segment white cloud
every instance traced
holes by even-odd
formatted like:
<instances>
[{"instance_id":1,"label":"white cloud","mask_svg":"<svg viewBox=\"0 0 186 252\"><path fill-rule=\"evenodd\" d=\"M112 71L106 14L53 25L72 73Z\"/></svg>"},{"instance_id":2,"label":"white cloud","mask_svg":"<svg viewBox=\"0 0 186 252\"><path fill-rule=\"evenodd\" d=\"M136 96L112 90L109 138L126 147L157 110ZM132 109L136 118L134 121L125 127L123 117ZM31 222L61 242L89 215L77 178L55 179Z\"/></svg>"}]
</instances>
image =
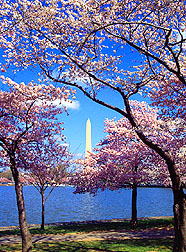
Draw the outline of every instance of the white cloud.
<instances>
[{"instance_id":1,"label":"white cloud","mask_svg":"<svg viewBox=\"0 0 186 252\"><path fill-rule=\"evenodd\" d=\"M80 106L80 105L79 101L75 100L61 100L57 99L53 101L47 101L47 105L54 105L58 107L66 107L68 109L79 110ZM39 105L41 105L42 101L40 100L38 100L36 104Z\"/></svg>"},{"instance_id":2,"label":"white cloud","mask_svg":"<svg viewBox=\"0 0 186 252\"><path fill-rule=\"evenodd\" d=\"M186 27L184 27L183 26L182 31L180 31L183 37L183 39L186 39ZM176 31L177 35L177 41L178 43L181 39L181 38L180 34ZM186 42L183 43L183 48L186 49Z\"/></svg>"},{"instance_id":3,"label":"white cloud","mask_svg":"<svg viewBox=\"0 0 186 252\"><path fill-rule=\"evenodd\" d=\"M77 76L75 73L71 73L71 72L67 70L63 72L60 72L57 67L54 71L53 69L52 76L55 78L59 80L66 80L64 81L75 83L83 87L88 86L86 85L90 83L90 79L88 75L87 77L85 76L81 76L81 78L77 72ZM84 72L83 74L85 74Z\"/></svg>"},{"instance_id":4,"label":"white cloud","mask_svg":"<svg viewBox=\"0 0 186 252\"><path fill-rule=\"evenodd\" d=\"M63 143L62 146L67 147L69 147L69 143Z\"/></svg>"},{"instance_id":5,"label":"white cloud","mask_svg":"<svg viewBox=\"0 0 186 252\"><path fill-rule=\"evenodd\" d=\"M65 106L68 110L69 109L79 110L80 106L80 105L79 101L75 101L67 100L65 101L64 99L62 102L61 100L61 105ZM59 101L58 102L59 104Z\"/></svg>"},{"instance_id":6,"label":"white cloud","mask_svg":"<svg viewBox=\"0 0 186 252\"><path fill-rule=\"evenodd\" d=\"M185 30L182 31L183 40L184 39L186 39L186 27ZM183 48L186 49L186 42L183 43ZM180 36L179 35L179 37L180 37Z\"/></svg>"}]
</instances>

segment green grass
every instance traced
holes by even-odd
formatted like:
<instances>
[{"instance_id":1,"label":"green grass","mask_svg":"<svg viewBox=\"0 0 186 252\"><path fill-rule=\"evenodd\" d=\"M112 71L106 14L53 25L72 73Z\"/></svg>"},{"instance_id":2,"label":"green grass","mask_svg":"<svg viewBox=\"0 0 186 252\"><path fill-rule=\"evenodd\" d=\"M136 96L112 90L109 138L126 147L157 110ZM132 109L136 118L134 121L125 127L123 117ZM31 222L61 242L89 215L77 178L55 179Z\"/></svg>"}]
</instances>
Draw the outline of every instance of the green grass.
<instances>
[{"instance_id":1,"label":"green grass","mask_svg":"<svg viewBox=\"0 0 186 252\"><path fill-rule=\"evenodd\" d=\"M130 223L129 221L125 221L121 222L117 221L119 222L110 222L100 223L80 224L70 224L55 226L46 226L44 231L39 228L31 228L30 230L32 234L55 234L76 233L84 232L99 231L115 231L123 229L129 230L130 228ZM141 229L152 228L157 227L158 228L162 227L173 226L173 219L171 218L164 218L162 219L143 219L145 220L140 219L138 225L139 226L135 229ZM0 231L0 236L11 235L20 235L20 231L21 230L18 229L14 230L8 230Z\"/></svg>"},{"instance_id":2,"label":"green grass","mask_svg":"<svg viewBox=\"0 0 186 252\"><path fill-rule=\"evenodd\" d=\"M172 247L173 239L151 239L153 240L142 239L134 240L136 239L126 240L116 240L93 241L72 242L72 241L65 242L47 243L37 243L33 244L33 252L61 252L87 252L124 252L167 252L172 251ZM40 228L31 228L30 230L32 234L56 234L75 233L97 231L115 231L124 229L127 230L131 229L129 221L125 221L121 222L116 222L97 223L81 224L70 224L55 226L47 226L43 232ZM139 223L137 229L156 228L168 227L173 226L173 220L174 219L170 218L162 219L149 219L139 220ZM0 245L0 252L21 252L21 244L9 244L7 245ZM20 230L14 230L0 231L0 236L11 235L20 235Z\"/></svg>"},{"instance_id":3,"label":"green grass","mask_svg":"<svg viewBox=\"0 0 186 252\"><path fill-rule=\"evenodd\" d=\"M54 252L90 252L117 252L115 251L121 252L125 251L126 252L168 252L172 251L172 240L170 239L160 239L156 240L120 240L122 241L114 240L95 241L77 242L69 242L49 243L35 244L34 243L32 252L47 252L45 251ZM13 252L13 251L17 252L21 251L21 245L3 245L1 246L0 247L0 251L3 252L9 252L9 251Z\"/></svg>"}]
</instances>

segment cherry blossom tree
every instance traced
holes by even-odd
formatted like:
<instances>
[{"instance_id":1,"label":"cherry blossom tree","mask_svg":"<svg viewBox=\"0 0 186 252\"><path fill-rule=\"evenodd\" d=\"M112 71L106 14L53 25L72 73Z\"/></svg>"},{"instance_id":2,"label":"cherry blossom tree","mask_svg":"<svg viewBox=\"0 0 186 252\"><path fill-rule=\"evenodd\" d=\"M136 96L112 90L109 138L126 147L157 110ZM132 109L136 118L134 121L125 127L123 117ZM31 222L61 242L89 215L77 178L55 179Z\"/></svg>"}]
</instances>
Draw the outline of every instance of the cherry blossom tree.
<instances>
[{"instance_id":1,"label":"cherry blossom tree","mask_svg":"<svg viewBox=\"0 0 186 252\"><path fill-rule=\"evenodd\" d=\"M175 236L173 252L186 251L186 199L183 189L183 184L176 161L169 152L147 136L132 113L129 100L132 96L138 93L149 95L158 105L162 106L162 113L173 114L177 118L185 118L185 88L186 56L185 52L186 6L184 0L131 1L111 0L107 1L79 0L60 1L50 0L46 2L40 1L17 0L12 2L1 0L1 23L0 34L1 46L5 53L5 60L1 66L1 71L6 71L8 67L13 65L22 70L32 65L41 67L43 76L62 84L67 84L77 87L89 98L98 103L119 113L128 119L131 125L140 139L166 162L173 187L174 201ZM113 94L117 94L123 102L123 106L114 105L112 101L107 102L99 94L107 92L107 88L113 90ZM175 109L167 110L168 106Z\"/></svg>"},{"instance_id":2,"label":"cherry blossom tree","mask_svg":"<svg viewBox=\"0 0 186 252\"><path fill-rule=\"evenodd\" d=\"M21 167L21 161L26 160L30 165L24 168L29 169L35 165L36 165L35 160L39 166L39 156L31 156L35 154L38 155L37 150L34 154L34 146L47 140L52 144L52 136L56 136L62 143L64 140L62 123L58 122L57 115L62 113L64 109L62 107L54 105L55 100L61 101L68 99L70 92L65 88L56 88L52 85L47 86L43 85L37 85L32 82L26 85L24 83L18 84L7 78L1 77L3 84L1 85L9 85L8 91L0 91L0 135L1 159L10 167L15 185L19 218L19 222L22 239L22 252L31 251L32 247L32 239L28 227L26 217L22 187L20 172ZM51 152L45 148L44 144L41 149L46 153ZM49 164L49 153L47 156ZM30 145L33 148L29 149ZM62 151L62 146L60 151Z\"/></svg>"},{"instance_id":3,"label":"cherry blossom tree","mask_svg":"<svg viewBox=\"0 0 186 252\"><path fill-rule=\"evenodd\" d=\"M56 137L50 134L49 139L44 138L44 141L35 143L34 145L29 143L24 147L24 153L29 153L29 157L25 156L19 158L20 162L19 167L24 167L22 168L28 172L23 174L23 178L30 184L34 186L41 195L42 208L41 215L42 216L41 220L41 229L44 230L45 218L45 203L57 185L64 183L65 184L68 173L67 169L70 164L70 155L67 150L67 147L58 143Z\"/></svg>"},{"instance_id":4,"label":"cherry blossom tree","mask_svg":"<svg viewBox=\"0 0 186 252\"><path fill-rule=\"evenodd\" d=\"M82 168L77 171L72 178L72 183L75 187L75 193L80 193L89 192L95 194L99 189L104 190L108 188L112 190L117 190L121 188L132 188L132 215L131 222L132 226L137 225L137 208L136 204L137 194L137 186L171 186L171 182L169 176L166 164L159 156L159 155L143 143L132 128L129 122L126 118L122 118L118 121L106 119L105 123L105 131L107 134L105 138L99 143L99 147L94 149L94 152L89 155L85 160L78 160L78 162ZM175 157L182 173L182 180L186 181L185 174L182 167L185 159L180 159L180 149L185 143L185 133L180 136L180 133L175 131L173 122L169 125L157 117L157 109L151 108L146 103L142 102L131 101L130 103L133 108L133 112L140 123L141 127L148 129L148 134L151 138L155 138L161 146L165 146Z\"/></svg>"},{"instance_id":5,"label":"cherry blossom tree","mask_svg":"<svg viewBox=\"0 0 186 252\"><path fill-rule=\"evenodd\" d=\"M116 146L113 147L107 145L111 144L106 140L104 145L95 153L91 153L85 160L76 160L79 167L75 174L71 178L71 183L75 188L75 193L90 193L95 195L100 189L103 191L107 189L111 190L128 189L132 189L132 212L131 219L130 223L132 228L137 226L138 223L137 218L137 187L141 185L144 186L154 186L158 185L162 186L161 179L158 179L157 173L157 169L152 165L151 170L146 167L151 165L148 164L144 169L144 164L139 164L142 160L138 160L139 154L141 149L144 149L139 145L135 144L136 146L133 151L126 145L124 150L118 146L124 146L118 144L116 148ZM130 161L133 159L134 164L131 166ZM128 164L127 156L130 160ZM167 177L164 173L162 177ZM150 163L150 156L149 161Z\"/></svg>"},{"instance_id":6,"label":"cherry blossom tree","mask_svg":"<svg viewBox=\"0 0 186 252\"><path fill-rule=\"evenodd\" d=\"M41 230L44 230L45 220L45 205L46 201L56 187L57 186L66 183L66 179L68 175L67 169L69 165L68 155L68 151L63 150L63 153L58 153L62 146L57 146L60 148L55 151L55 154L59 155L58 156L54 156L54 152L50 152L55 148L51 148L49 152L47 153L43 153L43 157L42 159L40 155L39 157L39 165L35 166L35 164L27 171L29 172L23 175L23 176L28 183L34 186L41 196L41 210L42 208L41 214L42 218L41 219ZM56 166L54 166L53 162L50 160L55 159ZM50 146L45 146L49 151ZM48 159L46 163L46 155L48 155ZM42 155L42 151L40 150L40 154ZM28 170L28 166L26 166L27 168Z\"/></svg>"}]
</instances>

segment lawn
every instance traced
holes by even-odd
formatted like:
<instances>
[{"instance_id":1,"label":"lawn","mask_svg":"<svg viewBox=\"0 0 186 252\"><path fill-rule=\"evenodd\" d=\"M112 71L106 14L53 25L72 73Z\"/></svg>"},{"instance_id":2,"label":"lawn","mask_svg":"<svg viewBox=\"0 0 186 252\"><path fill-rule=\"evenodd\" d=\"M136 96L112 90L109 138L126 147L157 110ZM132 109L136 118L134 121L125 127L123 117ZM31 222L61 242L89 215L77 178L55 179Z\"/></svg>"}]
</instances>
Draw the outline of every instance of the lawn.
<instances>
[{"instance_id":1,"label":"lawn","mask_svg":"<svg viewBox=\"0 0 186 252\"><path fill-rule=\"evenodd\" d=\"M104 252L117 252L115 251L121 252L125 251L126 252L171 252L172 250L172 242L174 242L170 239L159 239L157 240L124 240L120 241L116 240L92 241L80 242L70 242L48 243L34 244L33 247L33 252L47 252L45 251L54 252L73 252L71 251L80 252L87 252L85 251L92 252ZM13 251L17 252L21 252L21 245L1 245L0 247L0 251L3 252L13 252Z\"/></svg>"},{"instance_id":2,"label":"lawn","mask_svg":"<svg viewBox=\"0 0 186 252\"><path fill-rule=\"evenodd\" d=\"M172 251L172 247L173 241L172 239L141 239L119 240L114 240L91 241L87 241L75 242L69 241L53 243L37 243L33 244L33 252L47 252L45 251L54 252L73 252L87 252L124 252L167 252ZM81 224L71 225L73 224L54 226L47 226L43 232L38 228L31 228L30 230L32 234L56 234L88 232L95 231L115 231L123 229L127 230L131 229L128 221L121 222L98 223ZM138 229L155 228L159 228L171 226L173 225L173 219L150 219L148 220L140 220L139 222ZM7 245L0 245L0 252L21 252L21 244L9 244ZM10 235L15 235L19 234L19 230L10 230L8 231L0 231L0 236Z\"/></svg>"},{"instance_id":3,"label":"lawn","mask_svg":"<svg viewBox=\"0 0 186 252\"><path fill-rule=\"evenodd\" d=\"M68 223L64 224L52 225L48 226L48 225L45 226L45 230L42 230L38 227L34 228L30 228L31 233L34 234L55 234L76 233L86 232L99 231L115 231L124 229L125 230L130 230L130 222L128 221L117 221L113 222L92 222L85 224L81 223L77 224L72 223L72 224ZM163 218L159 219L139 219L138 226L136 229L157 228L166 227L173 227L173 218ZM18 229L14 229L16 230L10 230L0 231L0 237L6 235L20 235L20 230Z\"/></svg>"}]
</instances>

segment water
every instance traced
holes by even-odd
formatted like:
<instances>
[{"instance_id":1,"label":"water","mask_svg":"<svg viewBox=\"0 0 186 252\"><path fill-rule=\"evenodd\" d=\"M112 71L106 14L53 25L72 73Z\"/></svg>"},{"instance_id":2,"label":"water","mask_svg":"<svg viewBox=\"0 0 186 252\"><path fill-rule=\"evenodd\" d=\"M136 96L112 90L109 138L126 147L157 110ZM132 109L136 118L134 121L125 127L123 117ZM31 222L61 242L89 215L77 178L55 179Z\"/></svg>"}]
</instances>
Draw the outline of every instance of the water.
<instances>
[{"instance_id":1,"label":"water","mask_svg":"<svg viewBox=\"0 0 186 252\"><path fill-rule=\"evenodd\" d=\"M103 192L99 192L95 197L89 194L75 195L73 193L73 188L69 186L64 187L56 187L46 202L45 223L49 223L69 221L99 220L102 219L125 218L131 218L131 195L132 191L123 189L118 191L111 191L107 190ZM138 217L161 216L169 216L173 215L172 207L173 203L173 197L171 189L163 188L138 188L138 198L137 202L138 206ZM16 200L15 191L13 186L0 186L0 198L1 202L0 207L0 226L18 225L18 218ZM37 190L31 186L24 186L25 209L26 207L27 220L29 224L40 224L41 220L41 197Z\"/></svg>"}]
</instances>

